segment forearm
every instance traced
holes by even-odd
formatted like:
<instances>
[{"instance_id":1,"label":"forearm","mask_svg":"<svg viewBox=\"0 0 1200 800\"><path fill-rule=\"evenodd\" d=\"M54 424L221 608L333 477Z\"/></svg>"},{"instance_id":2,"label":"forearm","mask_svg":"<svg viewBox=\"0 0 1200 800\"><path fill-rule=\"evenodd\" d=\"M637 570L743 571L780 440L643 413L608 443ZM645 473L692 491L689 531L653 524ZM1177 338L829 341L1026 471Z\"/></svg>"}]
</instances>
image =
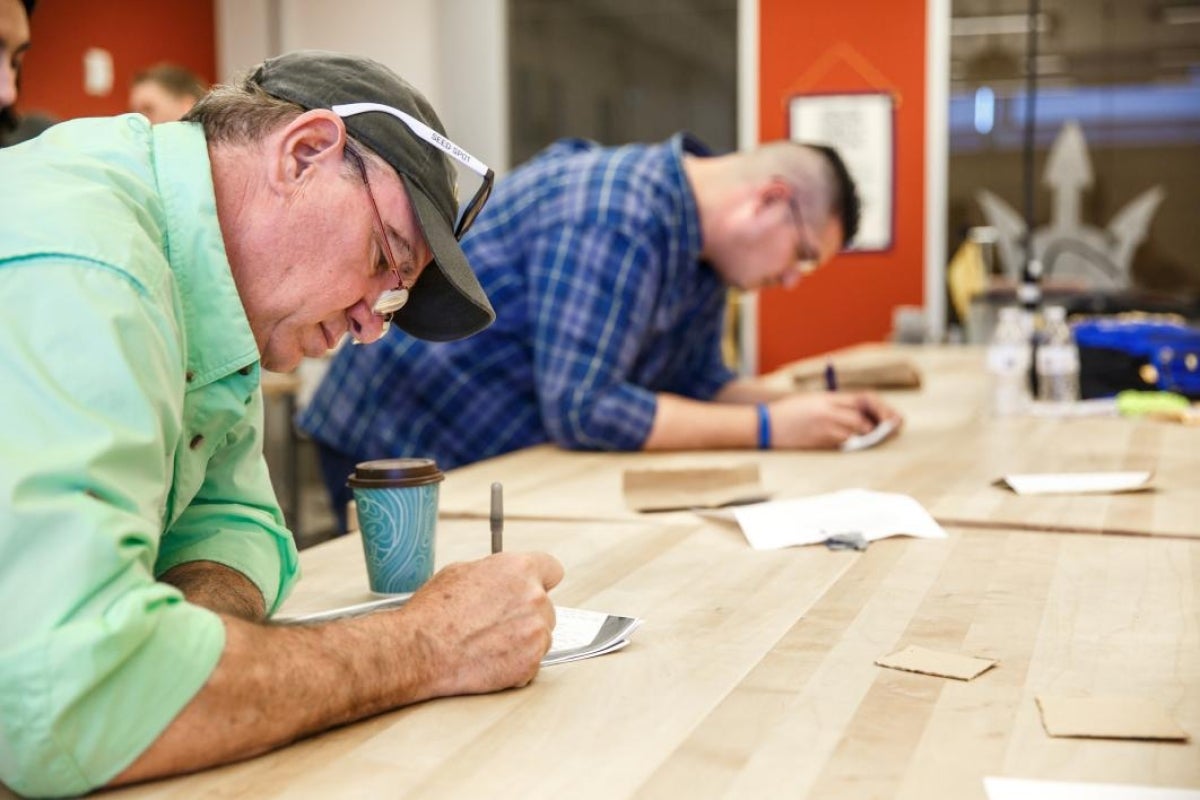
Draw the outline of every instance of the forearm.
<instances>
[{"instance_id":1,"label":"forearm","mask_svg":"<svg viewBox=\"0 0 1200 800\"><path fill-rule=\"evenodd\" d=\"M758 416L754 404L743 404L699 401L670 394L660 393L657 398L657 407L650 433L642 448L648 450L755 449L758 442Z\"/></svg>"},{"instance_id":2,"label":"forearm","mask_svg":"<svg viewBox=\"0 0 1200 800\"><path fill-rule=\"evenodd\" d=\"M162 575L159 580L179 588L190 602L221 614L226 614L246 620L257 621L265 618L265 603L261 593L251 581L238 571L219 563L208 561L197 561L177 565Z\"/></svg>"},{"instance_id":3,"label":"forearm","mask_svg":"<svg viewBox=\"0 0 1200 800\"><path fill-rule=\"evenodd\" d=\"M793 393L786 390L772 388L759 381L747 379L736 379L724 385L713 398L714 402L730 404L756 404L762 402L771 402Z\"/></svg>"},{"instance_id":4,"label":"forearm","mask_svg":"<svg viewBox=\"0 0 1200 800\"><path fill-rule=\"evenodd\" d=\"M529 684L538 672L540 660L550 646L555 614L547 593L563 577L560 563L545 554L500 553L471 563L450 565L435 575L403 608L314 626L266 625L223 615L226 634L225 648L207 683L150 747L112 783L121 784L202 768L259 754L319 730L434 697L488 692Z\"/></svg>"},{"instance_id":5,"label":"forearm","mask_svg":"<svg viewBox=\"0 0 1200 800\"><path fill-rule=\"evenodd\" d=\"M117 785L201 769L265 752L314 732L439 694L432 650L415 625L399 625L391 618L402 610L310 627L261 625L224 615L227 645L206 685L141 756L111 782Z\"/></svg>"}]
</instances>

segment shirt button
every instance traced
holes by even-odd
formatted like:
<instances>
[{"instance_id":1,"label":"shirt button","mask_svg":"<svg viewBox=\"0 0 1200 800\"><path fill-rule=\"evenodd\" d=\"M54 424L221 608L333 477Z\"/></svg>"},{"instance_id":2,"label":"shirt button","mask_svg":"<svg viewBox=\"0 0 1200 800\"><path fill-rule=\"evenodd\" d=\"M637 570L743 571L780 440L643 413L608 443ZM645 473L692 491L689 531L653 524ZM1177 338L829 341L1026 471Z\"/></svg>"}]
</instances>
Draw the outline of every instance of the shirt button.
<instances>
[{"instance_id":1,"label":"shirt button","mask_svg":"<svg viewBox=\"0 0 1200 800\"><path fill-rule=\"evenodd\" d=\"M188 370L185 374L185 378L188 383L192 382L194 378L194 371Z\"/></svg>"},{"instance_id":2,"label":"shirt button","mask_svg":"<svg viewBox=\"0 0 1200 800\"><path fill-rule=\"evenodd\" d=\"M189 444L190 449L196 449L203 443L204 439L203 435L197 433L191 440Z\"/></svg>"},{"instance_id":3,"label":"shirt button","mask_svg":"<svg viewBox=\"0 0 1200 800\"><path fill-rule=\"evenodd\" d=\"M248 365L238 370L239 374L244 375L249 375L252 369L251 365Z\"/></svg>"}]
</instances>

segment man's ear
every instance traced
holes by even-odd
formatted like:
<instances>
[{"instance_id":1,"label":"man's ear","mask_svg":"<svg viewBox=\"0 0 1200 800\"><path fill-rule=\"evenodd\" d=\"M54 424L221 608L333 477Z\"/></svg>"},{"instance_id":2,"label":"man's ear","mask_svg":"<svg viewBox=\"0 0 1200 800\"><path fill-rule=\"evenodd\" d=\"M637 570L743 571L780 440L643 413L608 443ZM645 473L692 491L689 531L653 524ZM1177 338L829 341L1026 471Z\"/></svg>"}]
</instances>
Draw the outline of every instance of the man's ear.
<instances>
[{"instance_id":1,"label":"man's ear","mask_svg":"<svg viewBox=\"0 0 1200 800\"><path fill-rule=\"evenodd\" d=\"M789 201L793 193L792 187L781 176L772 176L763 180L756 188L756 197L761 207L765 208L776 203Z\"/></svg>"},{"instance_id":2,"label":"man's ear","mask_svg":"<svg viewBox=\"0 0 1200 800\"><path fill-rule=\"evenodd\" d=\"M346 131L342 119L328 109L314 109L305 112L293 120L273 139L271 180L278 190L289 192L326 169L341 170L346 141Z\"/></svg>"}]
</instances>

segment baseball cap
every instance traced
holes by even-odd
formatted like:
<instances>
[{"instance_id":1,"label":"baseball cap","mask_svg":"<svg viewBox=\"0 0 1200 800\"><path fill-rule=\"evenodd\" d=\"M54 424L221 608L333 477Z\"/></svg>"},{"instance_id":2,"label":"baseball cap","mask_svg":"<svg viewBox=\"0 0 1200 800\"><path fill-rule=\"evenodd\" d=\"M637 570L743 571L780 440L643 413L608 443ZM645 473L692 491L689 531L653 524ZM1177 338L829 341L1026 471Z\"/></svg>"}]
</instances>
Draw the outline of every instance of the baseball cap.
<instances>
[{"instance_id":1,"label":"baseball cap","mask_svg":"<svg viewBox=\"0 0 1200 800\"><path fill-rule=\"evenodd\" d=\"M446 138L444 127L424 96L390 69L371 59L326 51L306 50L293 52L262 62L250 79L268 94L309 109L326 108L340 114L350 134L389 163L403 182L426 241L433 253L433 263L422 272L406 305L394 314L391 321L413 336L432 341L446 341L468 337L492 324L496 315L457 241L490 193L493 174L484 164ZM451 157L482 176L484 183L457 224L456 174Z\"/></svg>"}]
</instances>

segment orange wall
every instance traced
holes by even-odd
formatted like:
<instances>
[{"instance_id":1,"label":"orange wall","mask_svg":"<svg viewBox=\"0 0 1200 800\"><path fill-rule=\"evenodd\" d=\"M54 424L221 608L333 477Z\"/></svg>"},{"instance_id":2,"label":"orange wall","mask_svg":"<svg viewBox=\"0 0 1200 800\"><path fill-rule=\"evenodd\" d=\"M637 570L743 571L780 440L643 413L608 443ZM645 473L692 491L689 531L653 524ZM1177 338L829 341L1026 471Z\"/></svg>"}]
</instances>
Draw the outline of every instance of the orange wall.
<instances>
[{"instance_id":1,"label":"orange wall","mask_svg":"<svg viewBox=\"0 0 1200 800\"><path fill-rule=\"evenodd\" d=\"M158 61L173 61L194 71L210 83L216 76L214 0L41 0L31 19L32 45L23 66L23 83L17 107L24 112L43 111L61 119L84 116L109 115L126 111L129 83L135 73ZM113 85L111 93L101 98L84 93L83 53L90 47L102 47L113 55Z\"/></svg>"},{"instance_id":2,"label":"orange wall","mask_svg":"<svg viewBox=\"0 0 1200 800\"><path fill-rule=\"evenodd\" d=\"M788 98L797 93L892 91L896 100L894 227L892 248L885 253L843 253L792 291L765 289L759 297L759 370L765 372L791 360L861 342L885 339L890 330L892 310L897 304L923 304L924 233L925 63L926 7L925 0L844 0L834 3L800 2L793 0L760 0L759 127L761 141L788 137Z\"/></svg>"}]
</instances>

